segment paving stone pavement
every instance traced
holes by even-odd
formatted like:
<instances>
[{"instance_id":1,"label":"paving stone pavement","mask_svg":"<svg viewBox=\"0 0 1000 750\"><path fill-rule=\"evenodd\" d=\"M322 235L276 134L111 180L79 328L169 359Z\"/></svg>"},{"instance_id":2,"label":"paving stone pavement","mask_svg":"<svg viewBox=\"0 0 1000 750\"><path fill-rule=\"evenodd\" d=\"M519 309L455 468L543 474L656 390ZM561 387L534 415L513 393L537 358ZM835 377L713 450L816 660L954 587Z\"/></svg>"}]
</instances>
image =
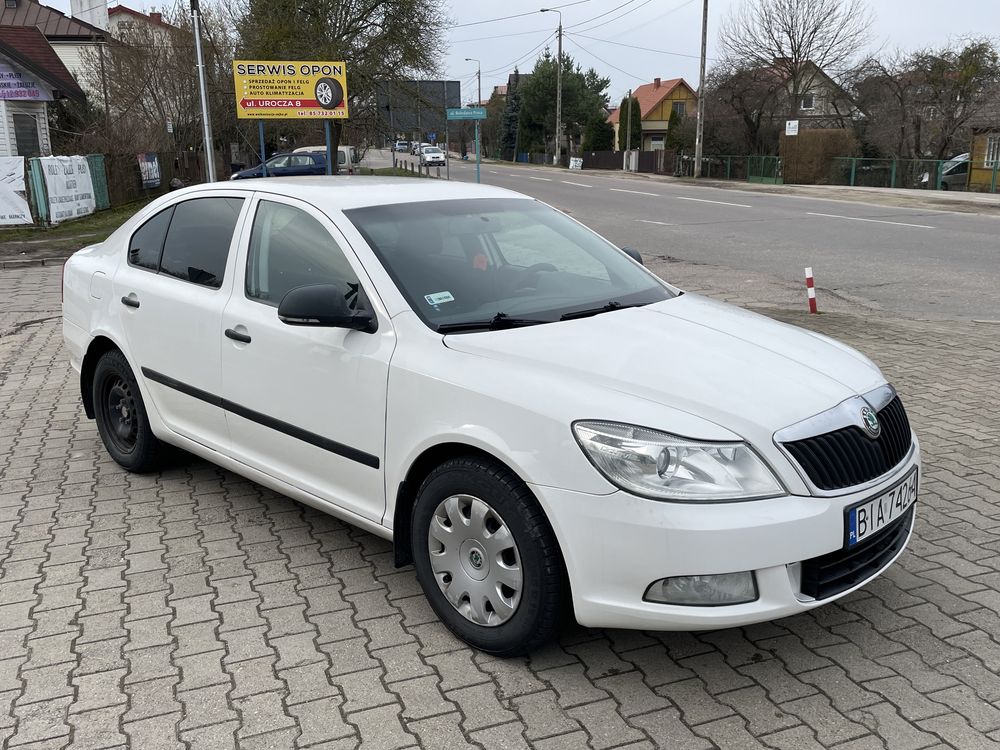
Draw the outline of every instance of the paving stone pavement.
<instances>
[{"instance_id":1,"label":"paving stone pavement","mask_svg":"<svg viewBox=\"0 0 1000 750\"><path fill-rule=\"evenodd\" d=\"M922 440L925 460L916 534L907 553L886 575L838 603L770 624L697 634L567 629L558 642L524 659L498 660L474 652L449 635L429 610L410 568L394 570L389 544L211 465L194 459L153 476L128 475L110 460L80 405L76 383L60 347L58 267L0 271L0 739L4 748L463 748L836 748L840 750L999 747L1000 733L1000 327L960 323L930 323L837 313L810 318L796 311L769 310L767 314L833 335L873 356L897 385ZM674 278L696 287L698 269L676 268Z\"/></svg>"}]
</instances>

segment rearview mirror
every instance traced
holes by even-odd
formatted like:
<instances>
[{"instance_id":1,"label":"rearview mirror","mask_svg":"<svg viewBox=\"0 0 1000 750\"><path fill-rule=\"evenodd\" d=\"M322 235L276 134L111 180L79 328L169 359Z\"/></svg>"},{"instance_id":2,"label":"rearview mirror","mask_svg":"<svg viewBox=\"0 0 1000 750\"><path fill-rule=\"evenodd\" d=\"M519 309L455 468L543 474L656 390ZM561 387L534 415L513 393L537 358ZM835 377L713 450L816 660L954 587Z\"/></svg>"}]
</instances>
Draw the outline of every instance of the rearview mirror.
<instances>
[{"instance_id":1,"label":"rearview mirror","mask_svg":"<svg viewBox=\"0 0 1000 750\"><path fill-rule=\"evenodd\" d=\"M631 258L641 265L644 265L642 257L638 250L628 247L623 247L622 250L625 253Z\"/></svg>"},{"instance_id":2,"label":"rearview mirror","mask_svg":"<svg viewBox=\"0 0 1000 750\"><path fill-rule=\"evenodd\" d=\"M369 310L349 308L348 299L359 291L351 289L348 284L337 284L321 284L304 286L293 289L284 295L278 307L278 317L284 323L290 325L345 328L374 334L377 329L377 323L373 314Z\"/></svg>"}]
</instances>

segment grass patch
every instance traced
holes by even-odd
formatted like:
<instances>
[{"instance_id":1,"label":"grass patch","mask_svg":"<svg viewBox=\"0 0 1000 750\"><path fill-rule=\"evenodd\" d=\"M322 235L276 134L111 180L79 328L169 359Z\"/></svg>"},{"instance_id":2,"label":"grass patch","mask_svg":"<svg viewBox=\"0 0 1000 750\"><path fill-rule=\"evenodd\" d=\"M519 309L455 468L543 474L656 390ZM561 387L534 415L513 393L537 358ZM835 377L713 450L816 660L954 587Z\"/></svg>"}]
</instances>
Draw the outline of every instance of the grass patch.
<instances>
[{"instance_id":1,"label":"grass patch","mask_svg":"<svg viewBox=\"0 0 1000 750\"><path fill-rule=\"evenodd\" d=\"M406 170L399 167L383 167L385 168L369 169L367 173L376 176L391 176L414 177L423 177L424 175Z\"/></svg>"}]
</instances>

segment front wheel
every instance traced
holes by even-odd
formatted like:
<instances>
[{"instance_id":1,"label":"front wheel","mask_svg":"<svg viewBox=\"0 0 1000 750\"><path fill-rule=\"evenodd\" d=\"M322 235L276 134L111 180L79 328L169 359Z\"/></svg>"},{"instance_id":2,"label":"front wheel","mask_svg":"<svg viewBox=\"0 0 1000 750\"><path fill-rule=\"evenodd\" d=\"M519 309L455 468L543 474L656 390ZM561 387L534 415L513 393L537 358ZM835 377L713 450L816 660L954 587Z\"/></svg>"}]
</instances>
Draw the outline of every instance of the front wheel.
<instances>
[{"instance_id":1,"label":"front wheel","mask_svg":"<svg viewBox=\"0 0 1000 750\"><path fill-rule=\"evenodd\" d=\"M117 348L104 353L96 364L93 380L93 401L98 431L105 446L112 458L119 464L130 471L138 473L152 471L158 467L165 447L155 436L150 427L144 403L135 377L124 355Z\"/></svg>"},{"instance_id":2,"label":"front wheel","mask_svg":"<svg viewBox=\"0 0 1000 750\"><path fill-rule=\"evenodd\" d=\"M421 485L413 511L411 542L417 576L435 612L451 631L474 647L496 656L512 656L532 651L555 635L565 595L563 562L552 529L532 493L518 477L500 464L476 456L451 459L434 470Z\"/></svg>"}]
</instances>

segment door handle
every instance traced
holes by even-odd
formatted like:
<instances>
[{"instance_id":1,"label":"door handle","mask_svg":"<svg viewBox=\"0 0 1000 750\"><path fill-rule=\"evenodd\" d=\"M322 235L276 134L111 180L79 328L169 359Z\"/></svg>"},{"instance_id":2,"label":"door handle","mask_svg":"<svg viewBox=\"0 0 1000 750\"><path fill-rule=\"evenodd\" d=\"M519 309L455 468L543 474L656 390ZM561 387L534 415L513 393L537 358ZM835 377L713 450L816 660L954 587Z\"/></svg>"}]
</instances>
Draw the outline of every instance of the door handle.
<instances>
[{"instance_id":1,"label":"door handle","mask_svg":"<svg viewBox=\"0 0 1000 750\"><path fill-rule=\"evenodd\" d=\"M122 304L132 308L139 308L140 304L139 300L128 296L123 296L121 299Z\"/></svg>"},{"instance_id":2,"label":"door handle","mask_svg":"<svg viewBox=\"0 0 1000 750\"><path fill-rule=\"evenodd\" d=\"M233 329L225 329L225 336L231 339L242 343L249 344L251 341L251 336L247 334L241 333Z\"/></svg>"}]
</instances>

